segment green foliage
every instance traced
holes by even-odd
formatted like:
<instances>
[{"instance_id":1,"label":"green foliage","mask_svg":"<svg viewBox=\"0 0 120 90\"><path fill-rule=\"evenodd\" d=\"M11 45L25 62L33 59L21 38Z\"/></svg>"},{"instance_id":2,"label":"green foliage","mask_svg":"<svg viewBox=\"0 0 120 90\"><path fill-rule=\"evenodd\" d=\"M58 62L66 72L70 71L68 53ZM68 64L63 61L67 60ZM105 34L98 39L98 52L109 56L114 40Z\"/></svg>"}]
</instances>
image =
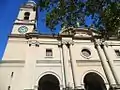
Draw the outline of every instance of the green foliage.
<instances>
[{"instance_id":1,"label":"green foliage","mask_svg":"<svg viewBox=\"0 0 120 90\"><path fill-rule=\"evenodd\" d=\"M104 10L104 14L102 16L102 20L104 24L104 25L108 30L113 31L117 30L120 26L120 3L114 3L114 2L110 4L107 9Z\"/></svg>"},{"instance_id":2,"label":"green foliage","mask_svg":"<svg viewBox=\"0 0 120 90\"><path fill-rule=\"evenodd\" d=\"M112 31L116 31L120 26L120 1L118 0L39 0L38 6L40 7L40 11L47 11L46 18L46 25L52 30L54 29L56 25L61 24L61 27L65 26L67 27L72 26L77 27L77 25L78 21L80 25L82 25L86 26L85 23L85 17L88 16L92 15L93 23L96 28L101 29L103 30L104 28L107 32Z\"/></svg>"}]
</instances>

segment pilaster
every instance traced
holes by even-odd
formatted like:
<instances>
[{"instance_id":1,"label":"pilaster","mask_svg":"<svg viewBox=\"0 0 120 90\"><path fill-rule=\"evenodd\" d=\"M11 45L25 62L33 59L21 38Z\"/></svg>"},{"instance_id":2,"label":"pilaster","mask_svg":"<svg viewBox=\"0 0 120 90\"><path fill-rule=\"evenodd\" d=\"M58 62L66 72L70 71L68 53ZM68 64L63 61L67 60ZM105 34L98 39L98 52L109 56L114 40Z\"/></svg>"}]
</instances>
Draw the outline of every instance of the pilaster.
<instances>
[{"instance_id":1,"label":"pilaster","mask_svg":"<svg viewBox=\"0 0 120 90\"><path fill-rule=\"evenodd\" d=\"M101 43L103 42L99 41L96 40L95 43L96 48L100 59L101 61L102 66L107 79L110 86L111 87L112 87L116 84L112 74L109 66L107 62L107 60L101 47Z\"/></svg>"},{"instance_id":2,"label":"pilaster","mask_svg":"<svg viewBox=\"0 0 120 90\"><path fill-rule=\"evenodd\" d=\"M116 87L119 87L120 90L120 79L117 73L116 69L114 65L114 61L112 57L113 56L109 54L109 50L110 46L107 46L109 45L105 42L101 43L103 44L103 50L105 54L108 61L108 63L110 67L112 73L117 85Z\"/></svg>"}]
</instances>

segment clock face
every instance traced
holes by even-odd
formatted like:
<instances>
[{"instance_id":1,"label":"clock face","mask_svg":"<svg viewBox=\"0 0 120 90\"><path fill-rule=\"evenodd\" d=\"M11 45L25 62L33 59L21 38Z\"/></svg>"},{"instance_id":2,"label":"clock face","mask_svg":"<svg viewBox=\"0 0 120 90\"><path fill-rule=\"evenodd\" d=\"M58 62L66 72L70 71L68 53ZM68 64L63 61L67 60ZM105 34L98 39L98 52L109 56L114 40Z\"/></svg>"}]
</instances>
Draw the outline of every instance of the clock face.
<instances>
[{"instance_id":1,"label":"clock face","mask_svg":"<svg viewBox=\"0 0 120 90\"><path fill-rule=\"evenodd\" d=\"M27 32L28 30L28 28L26 26L22 26L18 28L18 32L23 34Z\"/></svg>"}]
</instances>

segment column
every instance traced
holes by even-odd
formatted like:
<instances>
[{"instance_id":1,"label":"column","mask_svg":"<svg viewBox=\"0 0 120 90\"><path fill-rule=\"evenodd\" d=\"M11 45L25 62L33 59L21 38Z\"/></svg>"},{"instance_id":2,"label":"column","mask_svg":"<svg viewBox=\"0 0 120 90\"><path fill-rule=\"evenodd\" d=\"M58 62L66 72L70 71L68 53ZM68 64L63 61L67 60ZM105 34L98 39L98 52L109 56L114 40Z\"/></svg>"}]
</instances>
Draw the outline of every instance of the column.
<instances>
[{"instance_id":1,"label":"column","mask_svg":"<svg viewBox=\"0 0 120 90\"><path fill-rule=\"evenodd\" d=\"M98 41L97 43L96 41L96 48L98 52L98 54L100 58L103 69L105 73L107 79L110 86L114 86L112 85L116 83L115 82L114 80L110 69L105 56L103 52L103 50L102 50L100 45L102 44Z\"/></svg>"},{"instance_id":2,"label":"column","mask_svg":"<svg viewBox=\"0 0 120 90\"><path fill-rule=\"evenodd\" d=\"M69 51L70 60L72 72L73 77L74 89L78 89L79 84L78 86L77 84L77 80L76 73L77 75L76 70L77 65L76 64L76 60L73 59L72 54L73 56L73 52L72 48L73 42L68 42L70 43L68 47Z\"/></svg>"},{"instance_id":3,"label":"column","mask_svg":"<svg viewBox=\"0 0 120 90\"><path fill-rule=\"evenodd\" d=\"M62 49L63 63L65 76L65 84L66 88L68 88L70 83L69 72L69 68L68 55L68 51L66 46L66 42L62 42L63 46L62 44Z\"/></svg>"},{"instance_id":4,"label":"column","mask_svg":"<svg viewBox=\"0 0 120 90\"><path fill-rule=\"evenodd\" d=\"M103 48L103 50L105 54L107 59L108 59L108 63L109 65L115 80L118 85L120 85L120 80L118 75L116 71L115 72L114 62L109 52L109 50L107 46L106 47L106 43L104 43Z\"/></svg>"},{"instance_id":5,"label":"column","mask_svg":"<svg viewBox=\"0 0 120 90\"><path fill-rule=\"evenodd\" d=\"M60 41L58 44L58 46L60 51L60 55L61 65L62 79L63 87L64 90L67 86L66 80L65 69L64 63L63 59L64 61L63 57L64 59L63 55L64 56L62 52L62 45Z\"/></svg>"}]
</instances>

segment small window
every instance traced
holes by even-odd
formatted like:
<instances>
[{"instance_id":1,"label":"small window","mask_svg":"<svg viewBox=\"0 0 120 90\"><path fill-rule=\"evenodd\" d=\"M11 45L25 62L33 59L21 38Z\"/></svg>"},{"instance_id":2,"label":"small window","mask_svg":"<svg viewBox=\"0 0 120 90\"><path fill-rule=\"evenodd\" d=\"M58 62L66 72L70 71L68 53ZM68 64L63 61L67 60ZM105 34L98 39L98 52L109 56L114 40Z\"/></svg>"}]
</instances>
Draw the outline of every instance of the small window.
<instances>
[{"instance_id":1,"label":"small window","mask_svg":"<svg viewBox=\"0 0 120 90\"><path fill-rule=\"evenodd\" d=\"M24 20L29 20L29 17L24 17Z\"/></svg>"},{"instance_id":2,"label":"small window","mask_svg":"<svg viewBox=\"0 0 120 90\"><path fill-rule=\"evenodd\" d=\"M117 56L120 56L120 50L116 49L115 52Z\"/></svg>"},{"instance_id":3,"label":"small window","mask_svg":"<svg viewBox=\"0 0 120 90\"><path fill-rule=\"evenodd\" d=\"M29 20L30 13L29 12L25 12L24 15L24 20Z\"/></svg>"},{"instance_id":4,"label":"small window","mask_svg":"<svg viewBox=\"0 0 120 90\"><path fill-rule=\"evenodd\" d=\"M91 54L90 50L86 49L82 49L82 51L81 52L83 57L89 58L91 55Z\"/></svg>"},{"instance_id":5,"label":"small window","mask_svg":"<svg viewBox=\"0 0 120 90\"><path fill-rule=\"evenodd\" d=\"M46 56L53 56L52 49L46 49Z\"/></svg>"}]
</instances>

